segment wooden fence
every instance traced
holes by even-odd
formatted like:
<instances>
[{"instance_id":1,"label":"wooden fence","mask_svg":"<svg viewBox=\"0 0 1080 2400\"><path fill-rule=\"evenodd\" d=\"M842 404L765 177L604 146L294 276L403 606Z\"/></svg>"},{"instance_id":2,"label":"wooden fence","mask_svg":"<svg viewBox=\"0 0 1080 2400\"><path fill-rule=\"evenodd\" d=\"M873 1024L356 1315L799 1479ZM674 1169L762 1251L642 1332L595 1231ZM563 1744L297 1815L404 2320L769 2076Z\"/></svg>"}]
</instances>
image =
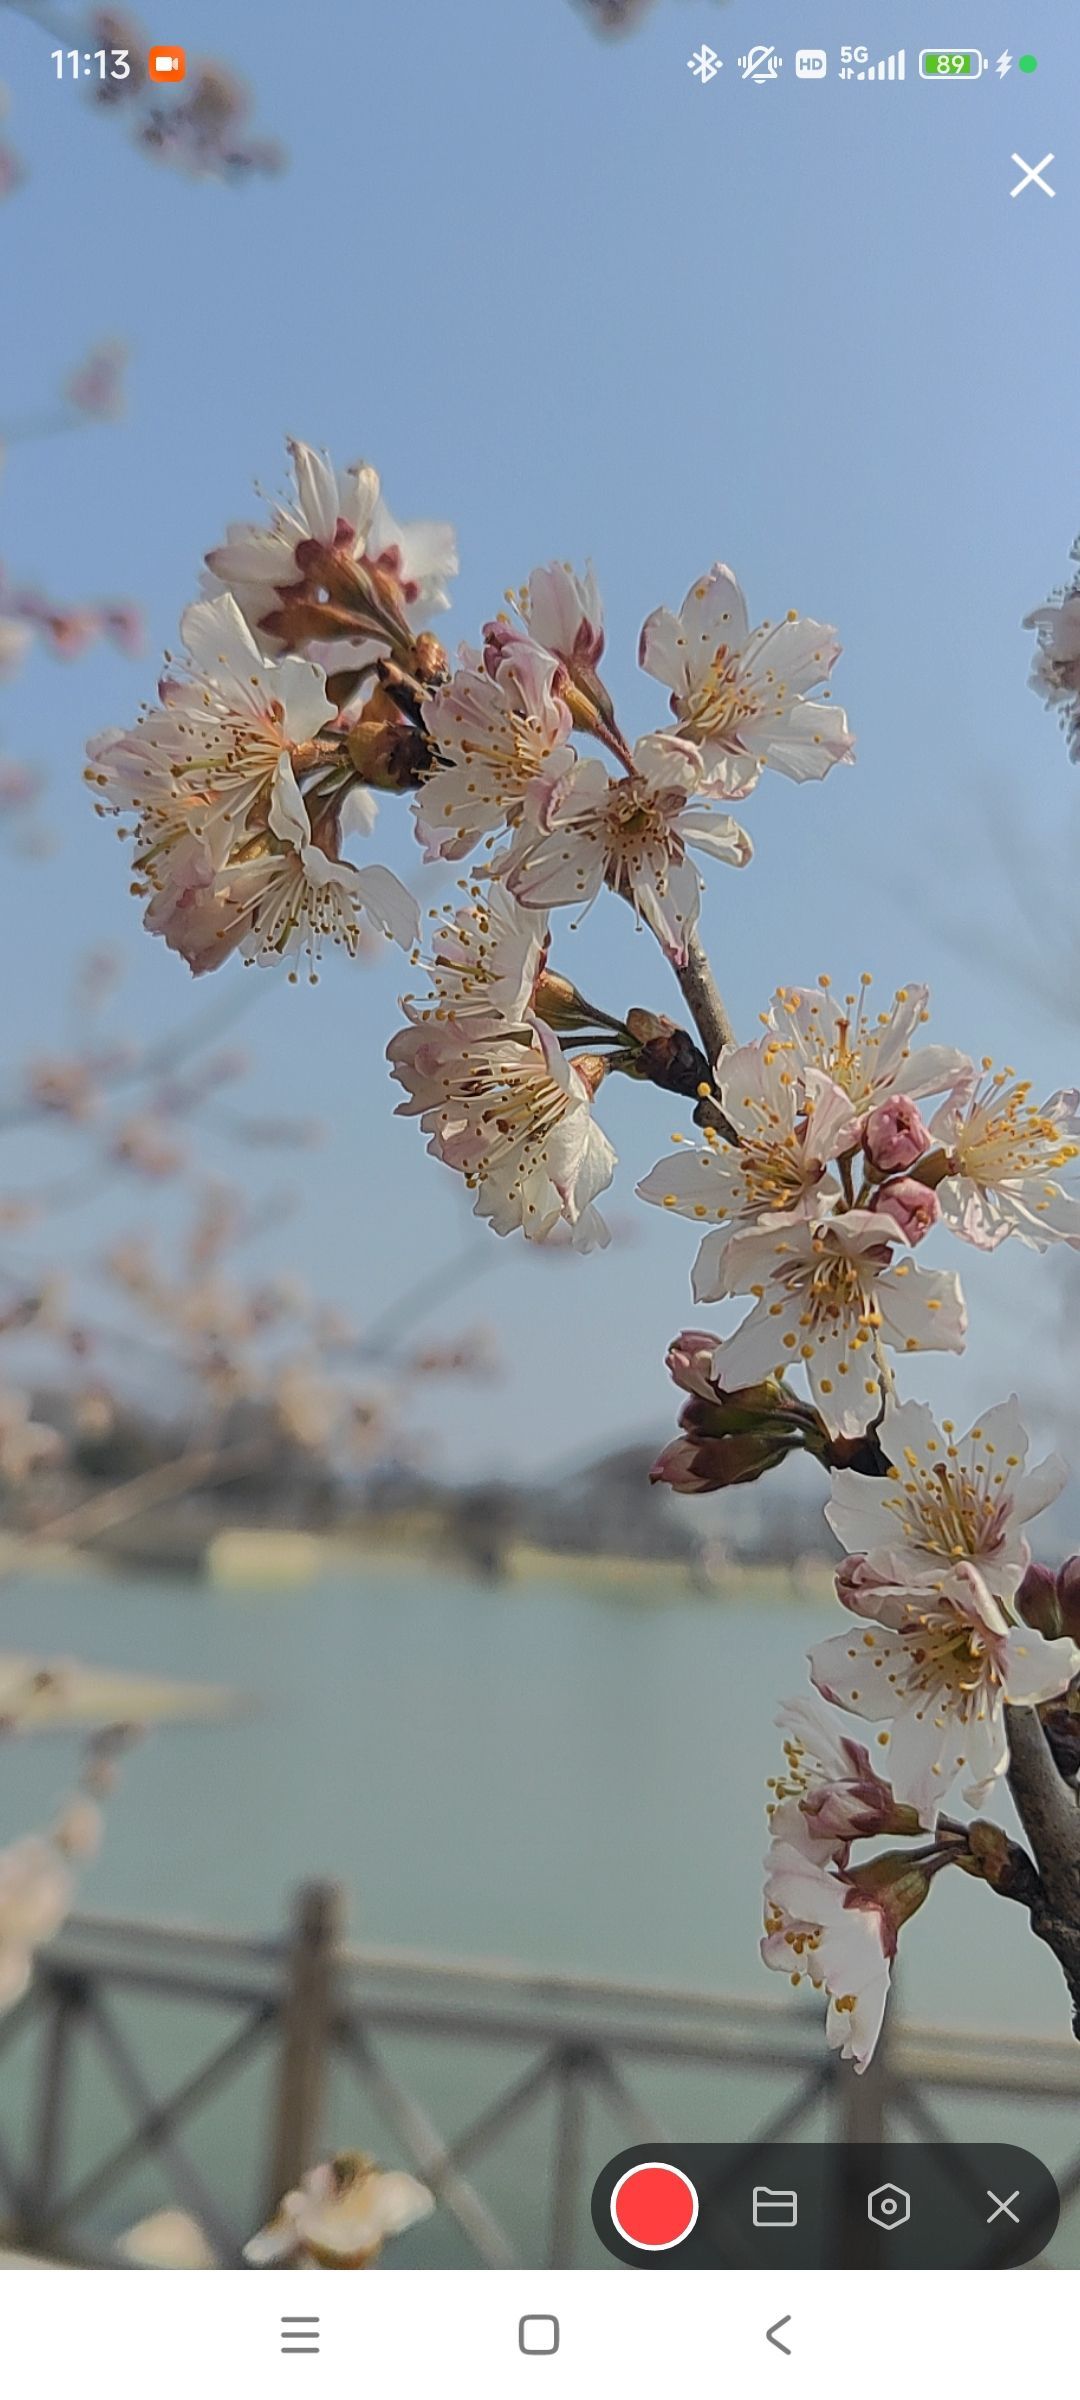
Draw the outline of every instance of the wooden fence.
<instances>
[{"instance_id":1,"label":"wooden fence","mask_svg":"<svg viewBox=\"0 0 1080 2400\"><path fill-rule=\"evenodd\" d=\"M224 2266L241 2264L241 2243L254 2224L327 2148L355 2138L348 2104L328 2115L329 2080L346 2072L367 2124L378 2126L383 2155L409 2165L433 2190L463 2258L486 2267L582 2264L596 2140L603 2134L603 2157L633 2142L691 2137L696 2121L670 2122L679 2074L716 2088L756 2079L769 2097L748 2138L767 2143L814 2132L836 2139L957 2138L941 2110L972 2103L982 2138L992 2138L983 2115L1009 2108L996 2137L1024 2141L1018 2115L1028 2105L1051 2113L1067 2154L1052 2160L1066 2217L1080 2190L1080 2045L895 2023L869 2074L858 2079L824 2050L820 2011L766 1995L750 2001L355 1947L343 1940L340 1896L331 1885L303 1887L287 1934L267 1939L101 1918L74 1918L41 1958L32 1990L0 2024L0 2090L16 2059L23 2123L0 2138L0 2198L7 2244L60 2261L118 2264L100 2232L131 2178L153 2161L170 2203L195 2215ZM191 2148L193 2132L256 2059L262 2064L267 2121L255 2127L250 2213L236 2223ZM129 2002L160 2013L192 2006L217 2029L179 2075L150 2075L124 2017ZM467 2065L466 2089L485 2077L491 2086L465 2126L441 2132L406 2063L413 2044L416 2058L442 2044ZM511 2225L480 2187L486 2170L524 2126L543 2147L543 2166L530 2180L535 2222ZM90 2063L113 2130L91 2164L75 2139L74 2079ZM166 2022L153 2055L167 2058L171 2045ZM667 2121L657 2112L657 2086L668 2101ZM733 2138L712 2116L708 2133Z\"/></svg>"}]
</instances>

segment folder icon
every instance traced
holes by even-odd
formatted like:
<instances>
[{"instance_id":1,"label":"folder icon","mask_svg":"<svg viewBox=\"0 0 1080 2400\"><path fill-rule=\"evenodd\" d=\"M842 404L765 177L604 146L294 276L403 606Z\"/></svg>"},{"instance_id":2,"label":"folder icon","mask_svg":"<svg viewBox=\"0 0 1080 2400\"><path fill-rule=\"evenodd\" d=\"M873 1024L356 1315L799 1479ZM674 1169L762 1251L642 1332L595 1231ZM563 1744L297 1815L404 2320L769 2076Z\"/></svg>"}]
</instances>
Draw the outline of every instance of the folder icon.
<instances>
[{"instance_id":1,"label":"folder icon","mask_svg":"<svg viewBox=\"0 0 1080 2400\"><path fill-rule=\"evenodd\" d=\"M775 2190L765 2186L754 2186L753 2191L753 2223L756 2228L795 2228L798 2220L798 2196L795 2190Z\"/></svg>"}]
</instances>

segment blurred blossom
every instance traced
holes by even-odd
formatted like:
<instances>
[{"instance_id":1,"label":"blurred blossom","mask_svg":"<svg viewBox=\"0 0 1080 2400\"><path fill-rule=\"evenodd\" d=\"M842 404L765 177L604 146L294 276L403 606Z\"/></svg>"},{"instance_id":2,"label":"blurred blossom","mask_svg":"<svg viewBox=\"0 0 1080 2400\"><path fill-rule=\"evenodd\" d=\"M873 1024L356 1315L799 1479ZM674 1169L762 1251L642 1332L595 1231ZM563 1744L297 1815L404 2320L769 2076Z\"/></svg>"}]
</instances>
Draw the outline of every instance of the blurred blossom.
<instances>
[{"instance_id":1,"label":"blurred blossom","mask_svg":"<svg viewBox=\"0 0 1080 2400\"><path fill-rule=\"evenodd\" d=\"M96 1012L110 996L120 979L123 971L119 954L115 949L102 945L88 951L77 963L72 979L72 1004L81 1017Z\"/></svg>"},{"instance_id":2,"label":"blurred blossom","mask_svg":"<svg viewBox=\"0 0 1080 2400\"><path fill-rule=\"evenodd\" d=\"M67 660L77 657L94 642L105 638L127 655L136 655L142 646L142 620L136 607L125 601L105 601L67 605L59 603L35 587L16 587L9 582L0 566L0 680L10 680L19 670L35 634L56 659Z\"/></svg>"},{"instance_id":3,"label":"blurred blossom","mask_svg":"<svg viewBox=\"0 0 1080 2400\"><path fill-rule=\"evenodd\" d=\"M496 1338L491 1328L480 1327L452 1342L440 1345L433 1344L414 1353L406 1363L407 1371L425 1377L459 1375L480 1378L492 1377L499 1371L500 1361Z\"/></svg>"},{"instance_id":4,"label":"blurred blossom","mask_svg":"<svg viewBox=\"0 0 1080 2400\"><path fill-rule=\"evenodd\" d=\"M654 0L578 0L578 5L594 29L602 34L620 34L629 32L644 19L654 5Z\"/></svg>"},{"instance_id":5,"label":"blurred blossom","mask_svg":"<svg viewBox=\"0 0 1080 2400\"><path fill-rule=\"evenodd\" d=\"M199 66L185 89L185 96L171 105L162 101L148 109L136 129L139 146L162 162L197 178L239 178L252 173L277 174L285 164L284 148L276 141L251 135L245 123L252 104L246 86L227 68L212 60Z\"/></svg>"},{"instance_id":6,"label":"blurred blossom","mask_svg":"<svg viewBox=\"0 0 1080 2400\"><path fill-rule=\"evenodd\" d=\"M364 2152L346 2152L308 2172L299 2188L286 2194L275 2216L245 2247L245 2257L252 2266L274 2266L297 2260L314 2266L364 2268L375 2265L386 2241L429 2217L436 2204L429 2190L407 2173L382 2171Z\"/></svg>"},{"instance_id":7,"label":"blurred blossom","mask_svg":"<svg viewBox=\"0 0 1080 2400\"><path fill-rule=\"evenodd\" d=\"M31 1401L24 1392L0 1386L0 1476L12 1483L21 1483L35 1469L59 1457L63 1449L62 1437L54 1428L34 1422L30 1417Z\"/></svg>"},{"instance_id":8,"label":"blurred blossom","mask_svg":"<svg viewBox=\"0 0 1080 2400\"><path fill-rule=\"evenodd\" d=\"M44 1058L30 1063L26 1076L26 1095L41 1111L82 1122L93 1113L99 1103L99 1093L93 1074L85 1061L75 1058L65 1060Z\"/></svg>"},{"instance_id":9,"label":"blurred blossom","mask_svg":"<svg viewBox=\"0 0 1080 2400\"><path fill-rule=\"evenodd\" d=\"M146 64L149 37L139 21L114 9L98 9L87 18L84 41L88 48L123 48L128 52L131 72L125 79L94 81L88 92L92 105L118 114L128 123L136 145L162 163L196 177L238 178L252 172L275 173L284 165L284 152L276 142L251 134L247 125L252 103L247 88L227 65L214 59L193 63L184 84L171 93L149 81Z\"/></svg>"},{"instance_id":10,"label":"blurred blossom","mask_svg":"<svg viewBox=\"0 0 1080 2400\"><path fill-rule=\"evenodd\" d=\"M327 1447L333 1438L339 1414L339 1403L330 1386L309 1369L296 1365L285 1367L277 1376L273 1389L273 1399L282 1428L294 1441L306 1448L321 1450Z\"/></svg>"},{"instance_id":11,"label":"blurred blossom","mask_svg":"<svg viewBox=\"0 0 1080 2400\"><path fill-rule=\"evenodd\" d=\"M102 1440L112 1432L116 1422L116 1404L111 1394L105 1387L97 1386L81 1391L76 1397L73 1410L75 1429L83 1439Z\"/></svg>"},{"instance_id":12,"label":"blurred blossom","mask_svg":"<svg viewBox=\"0 0 1080 2400\"><path fill-rule=\"evenodd\" d=\"M22 1197L14 1196L0 1196L0 1231L11 1233L24 1230L36 1221L39 1213L37 1204ZM0 1320L0 1331L5 1328Z\"/></svg>"},{"instance_id":13,"label":"blurred blossom","mask_svg":"<svg viewBox=\"0 0 1080 2400\"><path fill-rule=\"evenodd\" d=\"M116 2244L117 2253L132 2265L167 2270L207 2270L218 2266L216 2254L196 2220L181 2210L163 2209L141 2220L120 2237Z\"/></svg>"},{"instance_id":14,"label":"blurred blossom","mask_svg":"<svg viewBox=\"0 0 1080 2400\"><path fill-rule=\"evenodd\" d=\"M104 1830L100 1803L114 1786L116 1757L131 1740L130 1729L115 1726L94 1734L87 1745L78 1786L61 1807L47 1835L27 1835L0 1852L0 2011L11 2008L31 1983L36 1951L58 1932L71 1908L75 1887L72 1863L94 1855ZM42 1689L55 1680L47 1668L31 1679ZM55 1679L62 1700L63 1675Z\"/></svg>"},{"instance_id":15,"label":"blurred blossom","mask_svg":"<svg viewBox=\"0 0 1080 2400\"><path fill-rule=\"evenodd\" d=\"M0 139L0 202L10 196L18 187L23 179L23 167L17 153L4 141ZM8 116L10 105L10 98L5 86L0 85L0 124Z\"/></svg>"},{"instance_id":16,"label":"blurred blossom","mask_svg":"<svg viewBox=\"0 0 1080 2400\"><path fill-rule=\"evenodd\" d=\"M114 338L96 343L69 376L64 387L64 398L80 415L98 421L115 421L123 415L125 404L124 379L128 358L127 346Z\"/></svg>"},{"instance_id":17,"label":"blurred blossom","mask_svg":"<svg viewBox=\"0 0 1080 2400\"><path fill-rule=\"evenodd\" d=\"M110 1138L108 1149L110 1160L151 1180L164 1180L180 1172L185 1163L185 1151L169 1135L161 1119L149 1113L130 1119L116 1130Z\"/></svg>"},{"instance_id":18,"label":"blurred blossom","mask_svg":"<svg viewBox=\"0 0 1080 2400\"><path fill-rule=\"evenodd\" d=\"M14 616L0 613L0 682L12 681L20 670L33 638L31 628Z\"/></svg>"},{"instance_id":19,"label":"blurred blossom","mask_svg":"<svg viewBox=\"0 0 1080 2400\"><path fill-rule=\"evenodd\" d=\"M10 815L17 816L32 806L43 790L43 779L38 772L21 762L0 760L0 818Z\"/></svg>"},{"instance_id":20,"label":"blurred blossom","mask_svg":"<svg viewBox=\"0 0 1080 2400\"><path fill-rule=\"evenodd\" d=\"M92 46L127 50L130 70L129 77L93 84L93 95L102 105L121 106L138 97L148 83L148 72L146 64L147 42L144 31L138 20L112 8L99 8L91 11L87 21L86 38Z\"/></svg>"}]
</instances>

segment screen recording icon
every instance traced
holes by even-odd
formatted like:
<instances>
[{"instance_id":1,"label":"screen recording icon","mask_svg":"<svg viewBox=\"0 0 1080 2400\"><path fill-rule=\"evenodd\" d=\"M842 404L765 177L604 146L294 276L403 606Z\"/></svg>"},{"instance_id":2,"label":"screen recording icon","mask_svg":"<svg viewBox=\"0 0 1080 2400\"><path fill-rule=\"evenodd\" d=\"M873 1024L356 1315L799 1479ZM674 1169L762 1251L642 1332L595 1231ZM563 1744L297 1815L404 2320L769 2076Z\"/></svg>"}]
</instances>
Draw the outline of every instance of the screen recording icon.
<instances>
[{"instance_id":1,"label":"screen recording icon","mask_svg":"<svg viewBox=\"0 0 1080 2400\"><path fill-rule=\"evenodd\" d=\"M168 47L156 46L151 48L148 55L148 72L151 80L172 83L182 81L186 75L186 54L183 48L173 45Z\"/></svg>"}]
</instances>

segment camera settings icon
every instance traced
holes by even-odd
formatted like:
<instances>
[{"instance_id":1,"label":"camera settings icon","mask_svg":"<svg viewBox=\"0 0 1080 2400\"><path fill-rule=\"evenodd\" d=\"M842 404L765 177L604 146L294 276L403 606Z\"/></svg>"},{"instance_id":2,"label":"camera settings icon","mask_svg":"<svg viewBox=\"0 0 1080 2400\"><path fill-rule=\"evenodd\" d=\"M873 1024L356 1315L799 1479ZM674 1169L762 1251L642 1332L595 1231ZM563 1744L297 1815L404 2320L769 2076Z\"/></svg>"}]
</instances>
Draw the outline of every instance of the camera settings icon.
<instances>
[{"instance_id":1,"label":"camera settings icon","mask_svg":"<svg viewBox=\"0 0 1080 2400\"><path fill-rule=\"evenodd\" d=\"M870 2193L867 2202L867 2214L870 2221L880 2230L889 2231L898 2229L909 2221L911 2213L911 2195L901 2187L887 2182Z\"/></svg>"}]
</instances>

